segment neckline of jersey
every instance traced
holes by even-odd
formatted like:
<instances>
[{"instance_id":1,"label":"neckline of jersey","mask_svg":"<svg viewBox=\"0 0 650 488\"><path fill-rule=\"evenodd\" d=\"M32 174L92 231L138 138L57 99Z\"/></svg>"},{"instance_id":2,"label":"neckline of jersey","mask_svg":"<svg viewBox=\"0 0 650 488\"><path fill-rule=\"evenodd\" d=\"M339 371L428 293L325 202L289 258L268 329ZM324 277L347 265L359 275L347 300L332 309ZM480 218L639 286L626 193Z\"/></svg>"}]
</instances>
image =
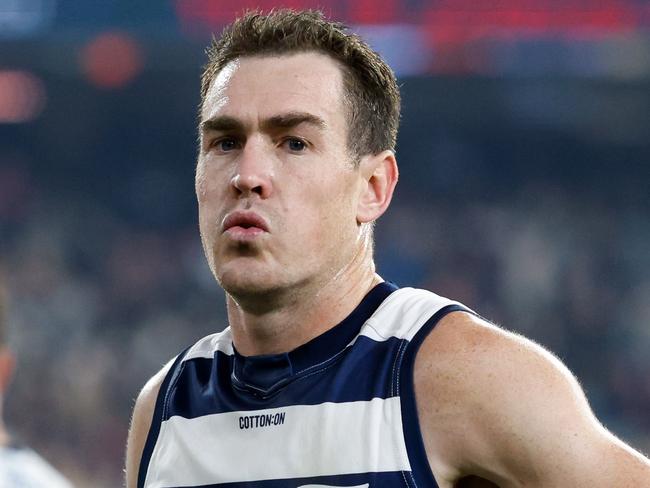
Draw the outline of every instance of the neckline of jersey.
<instances>
[{"instance_id":1,"label":"neckline of jersey","mask_svg":"<svg viewBox=\"0 0 650 488\"><path fill-rule=\"evenodd\" d=\"M359 333L363 325L389 295L399 288L391 282L381 282L371 289L352 312L338 324L317 337L289 352L277 354L252 356L244 356L238 353L234 347L232 379L234 386L240 389L246 390L258 396L266 397L274 394L296 378L308 373L332 359L343 351L354 339Z\"/></svg>"}]
</instances>

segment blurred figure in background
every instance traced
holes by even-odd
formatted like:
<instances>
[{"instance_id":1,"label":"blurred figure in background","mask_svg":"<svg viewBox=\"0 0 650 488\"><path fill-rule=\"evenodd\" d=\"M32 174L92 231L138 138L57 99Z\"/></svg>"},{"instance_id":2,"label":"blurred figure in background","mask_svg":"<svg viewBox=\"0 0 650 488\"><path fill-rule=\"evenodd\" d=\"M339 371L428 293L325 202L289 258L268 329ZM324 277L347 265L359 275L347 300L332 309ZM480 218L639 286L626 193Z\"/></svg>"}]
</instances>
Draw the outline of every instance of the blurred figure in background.
<instances>
[{"instance_id":1,"label":"blurred figure in background","mask_svg":"<svg viewBox=\"0 0 650 488\"><path fill-rule=\"evenodd\" d=\"M2 403L13 373L15 362L14 356L7 344L7 331L8 327L7 312L7 303L2 273L0 276L0 488L72 488L71 484L59 473L42 458L32 450L15 442L11 437L2 418Z\"/></svg>"}]
</instances>

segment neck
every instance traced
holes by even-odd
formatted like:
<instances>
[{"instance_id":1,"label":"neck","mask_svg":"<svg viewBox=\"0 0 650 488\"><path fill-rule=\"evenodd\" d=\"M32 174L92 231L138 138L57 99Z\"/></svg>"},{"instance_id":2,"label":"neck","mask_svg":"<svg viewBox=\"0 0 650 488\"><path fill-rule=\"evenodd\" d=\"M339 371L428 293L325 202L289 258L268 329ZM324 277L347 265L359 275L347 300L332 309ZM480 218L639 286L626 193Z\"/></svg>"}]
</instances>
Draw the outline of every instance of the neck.
<instances>
[{"instance_id":1,"label":"neck","mask_svg":"<svg viewBox=\"0 0 650 488\"><path fill-rule=\"evenodd\" d=\"M347 265L333 275L301 285L298 291L275 292L272 297L257 297L257 301L265 302L266 306L260 307L245 306L247 301L233 299L232 295L227 295L228 315L235 347L243 355L247 356L288 352L307 342L335 326L351 313L369 291L383 280L375 271L371 250L364 246Z\"/></svg>"}]
</instances>

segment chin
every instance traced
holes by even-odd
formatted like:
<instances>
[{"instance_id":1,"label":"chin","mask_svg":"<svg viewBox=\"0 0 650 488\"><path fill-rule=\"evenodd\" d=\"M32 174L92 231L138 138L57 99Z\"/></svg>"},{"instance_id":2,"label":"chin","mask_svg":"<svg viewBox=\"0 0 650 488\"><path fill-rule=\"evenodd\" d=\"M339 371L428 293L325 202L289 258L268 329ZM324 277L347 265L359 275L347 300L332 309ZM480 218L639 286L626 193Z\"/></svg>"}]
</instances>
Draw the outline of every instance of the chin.
<instances>
[{"instance_id":1,"label":"chin","mask_svg":"<svg viewBox=\"0 0 650 488\"><path fill-rule=\"evenodd\" d=\"M234 297L242 297L254 295L267 295L272 294L283 288L282 280L278 280L279 273L271 271L267 266L230 263L215 271L218 282L226 292Z\"/></svg>"}]
</instances>

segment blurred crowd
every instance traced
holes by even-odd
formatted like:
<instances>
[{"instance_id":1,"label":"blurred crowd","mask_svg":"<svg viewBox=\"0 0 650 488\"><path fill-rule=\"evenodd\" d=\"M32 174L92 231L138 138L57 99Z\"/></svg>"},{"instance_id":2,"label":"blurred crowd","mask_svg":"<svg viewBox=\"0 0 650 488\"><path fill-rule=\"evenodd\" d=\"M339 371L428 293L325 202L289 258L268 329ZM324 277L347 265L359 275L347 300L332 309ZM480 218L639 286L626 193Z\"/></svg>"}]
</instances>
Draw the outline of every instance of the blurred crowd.
<instances>
[{"instance_id":1,"label":"blurred crowd","mask_svg":"<svg viewBox=\"0 0 650 488\"><path fill-rule=\"evenodd\" d=\"M322 0L318 5L352 23L385 56L400 78L404 109L397 150L401 177L394 203L376 227L376 258L380 275L402 286L420 286L463 302L492 321L534 339L557 354L578 376L596 413L606 426L636 447L650 454L650 135L650 13L644 1L489 2L476 8L476 2L408 1L355 2ZM9 2L13 9L0 16L0 257L10 296L10 341L18 356L17 372L6 401L6 420L18 440L32 446L81 488L121 487L124 450L130 414L140 387L168 360L198 338L226 327L224 295L207 268L199 239L192 180L200 69L211 34L249 2L172 1L138 5L131 1L93 2L43 0L38 2Z\"/></svg>"},{"instance_id":2,"label":"blurred crowd","mask_svg":"<svg viewBox=\"0 0 650 488\"><path fill-rule=\"evenodd\" d=\"M226 325L223 295L205 264L194 216L189 215L186 224L159 229L133 224L89 196L52 191L21 165L0 165L0 250L11 293L11 342L20 357L16 377L7 400L7 419L19 439L33 446L81 487L107 488L120 485L127 426L134 399L147 378L189 343ZM462 301L494 322L533 338L559 355L579 377L597 414L608 427L640 449L650 450L650 326L650 220L643 206L604 203L597 193L576 195L561 184L530 183L505 195L455 198L433 193L414 196L408 187L398 189L398 198L376 229L376 254L380 274L402 286L421 286Z\"/></svg>"}]
</instances>

